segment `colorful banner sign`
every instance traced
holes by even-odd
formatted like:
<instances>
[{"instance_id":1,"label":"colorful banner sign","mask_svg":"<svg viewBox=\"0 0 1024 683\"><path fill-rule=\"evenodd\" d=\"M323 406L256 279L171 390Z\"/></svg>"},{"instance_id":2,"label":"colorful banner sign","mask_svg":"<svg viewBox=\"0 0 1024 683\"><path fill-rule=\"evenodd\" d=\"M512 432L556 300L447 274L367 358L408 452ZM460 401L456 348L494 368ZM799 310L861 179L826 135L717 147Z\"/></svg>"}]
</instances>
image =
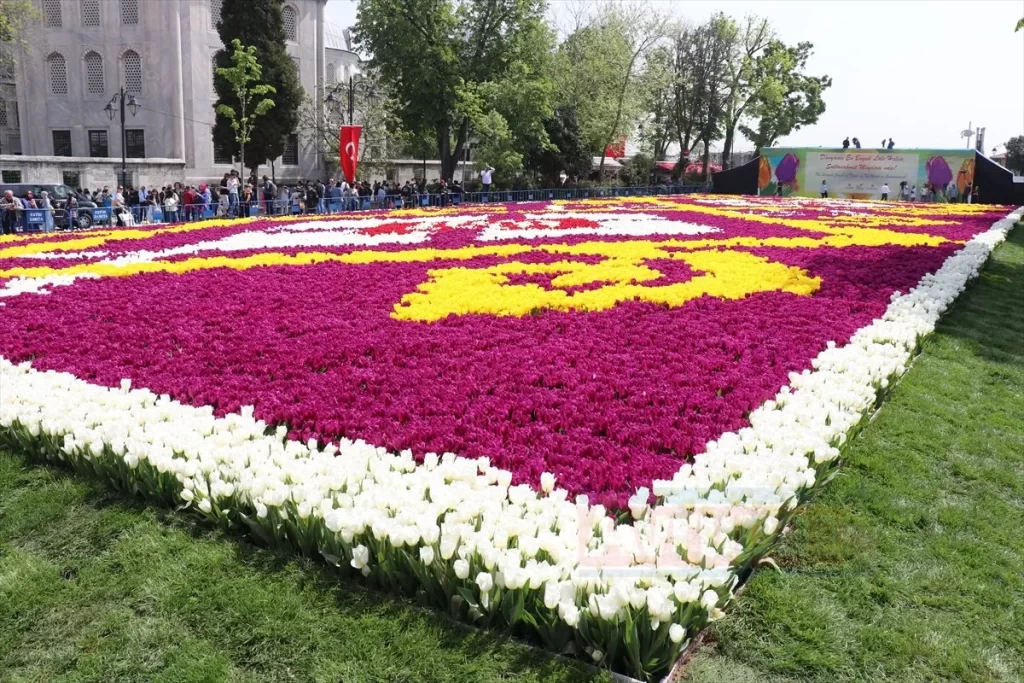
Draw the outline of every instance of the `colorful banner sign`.
<instances>
[{"instance_id":1,"label":"colorful banner sign","mask_svg":"<svg viewBox=\"0 0 1024 683\"><path fill-rule=\"evenodd\" d=\"M340 166L347 182L351 183L355 181L361 130L360 126L349 125L341 127L339 148Z\"/></svg>"},{"instance_id":2,"label":"colorful banner sign","mask_svg":"<svg viewBox=\"0 0 1024 683\"><path fill-rule=\"evenodd\" d=\"M975 151L970 149L942 150L910 149L896 150L797 148L762 148L758 182L759 194L769 195L818 197L826 188L829 197L860 199L880 199L885 185L888 189L888 198L894 200L905 196L922 197L933 192L941 199L954 201L962 197L974 181Z\"/></svg>"}]
</instances>

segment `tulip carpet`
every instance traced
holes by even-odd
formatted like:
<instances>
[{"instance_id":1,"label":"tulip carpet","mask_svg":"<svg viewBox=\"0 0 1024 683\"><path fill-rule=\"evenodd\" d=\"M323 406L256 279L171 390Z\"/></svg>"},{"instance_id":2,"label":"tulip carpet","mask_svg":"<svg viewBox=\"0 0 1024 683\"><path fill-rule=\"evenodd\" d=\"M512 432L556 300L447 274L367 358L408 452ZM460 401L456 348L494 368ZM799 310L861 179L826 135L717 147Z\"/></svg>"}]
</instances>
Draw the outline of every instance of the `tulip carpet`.
<instances>
[{"instance_id":1,"label":"tulip carpet","mask_svg":"<svg viewBox=\"0 0 1024 683\"><path fill-rule=\"evenodd\" d=\"M318 546L328 559L397 586L409 575L442 605L477 623L514 625L529 614L529 629L545 644L645 677L663 671L709 619L718 618L739 581L770 546L795 508L831 471L849 436L1009 227L1008 207L709 197L657 197L447 208L271 220L225 221L0 241L0 357L20 400L0 422L26 440L51 438L42 449L130 481L142 461L154 469L143 487L211 517L246 524L269 537ZM47 394L104 406L108 430L94 413L69 420L48 411ZM651 569L621 580L580 575L583 568ZM623 635L622 625L654 634L640 643ZM668 502L684 511L668 520L656 518ZM518 523L496 520L511 510Z\"/></svg>"}]
</instances>

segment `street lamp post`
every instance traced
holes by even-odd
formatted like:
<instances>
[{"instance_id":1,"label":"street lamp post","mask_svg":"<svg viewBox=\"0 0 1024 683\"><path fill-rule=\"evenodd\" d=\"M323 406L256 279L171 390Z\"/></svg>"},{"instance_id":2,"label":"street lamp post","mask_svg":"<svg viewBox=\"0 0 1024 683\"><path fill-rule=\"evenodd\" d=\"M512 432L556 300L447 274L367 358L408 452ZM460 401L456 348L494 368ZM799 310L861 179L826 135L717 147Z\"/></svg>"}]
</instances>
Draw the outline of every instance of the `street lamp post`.
<instances>
[{"instance_id":1,"label":"street lamp post","mask_svg":"<svg viewBox=\"0 0 1024 683\"><path fill-rule=\"evenodd\" d=\"M126 186L127 173L126 158L126 131L125 127L126 119L126 108L130 109L132 116L136 116L138 111L141 107L141 103L134 94L127 93L122 85L119 91L113 96L104 109L109 117L112 121L116 112L115 104L119 104L121 136L122 162L121 175L118 185Z\"/></svg>"}]
</instances>

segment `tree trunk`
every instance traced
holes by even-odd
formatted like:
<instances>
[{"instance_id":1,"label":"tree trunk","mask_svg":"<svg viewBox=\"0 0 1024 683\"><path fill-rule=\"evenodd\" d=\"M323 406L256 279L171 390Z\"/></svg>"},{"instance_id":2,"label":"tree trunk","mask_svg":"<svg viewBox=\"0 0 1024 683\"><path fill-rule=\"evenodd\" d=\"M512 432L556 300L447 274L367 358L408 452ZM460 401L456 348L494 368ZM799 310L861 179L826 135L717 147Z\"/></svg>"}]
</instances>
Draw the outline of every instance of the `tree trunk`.
<instances>
[{"instance_id":1,"label":"tree trunk","mask_svg":"<svg viewBox=\"0 0 1024 683\"><path fill-rule=\"evenodd\" d=\"M723 170L727 169L732 167L731 162L732 147L733 147L735 131L735 124L728 126L727 125L725 138L723 143L722 166Z\"/></svg>"},{"instance_id":2,"label":"tree trunk","mask_svg":"<svg viewBox=\"0 0 1024 683\"><path fill-rule=\"evenodd\" d=\"M704 166L705 182L706 184L710 179L710 148L709 141L706 136L703 140L704 148L703 162Z\"/></svg>"}]
</instances>

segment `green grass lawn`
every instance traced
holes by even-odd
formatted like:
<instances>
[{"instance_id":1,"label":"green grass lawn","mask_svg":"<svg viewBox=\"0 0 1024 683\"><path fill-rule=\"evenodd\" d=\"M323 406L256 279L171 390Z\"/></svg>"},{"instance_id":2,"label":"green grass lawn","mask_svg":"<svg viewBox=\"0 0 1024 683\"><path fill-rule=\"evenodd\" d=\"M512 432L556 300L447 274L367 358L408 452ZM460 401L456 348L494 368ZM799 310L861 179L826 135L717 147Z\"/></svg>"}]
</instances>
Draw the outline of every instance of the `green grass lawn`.
<instances>
[{"instance_id":1,"label":"green grass lawn","mask_svg":"<svg viewBox=\"0 0 1024 683\"><path fill-rule=\"evenodd\" d=\"M687 670L692 681L1012 681L1024 679L1024 229L1019 229L943 323L905 380L896 388L877 420L862 433L839 477L805 510L776 556L782 571L760 570ZM73 478L58 469L27 466L19 456L0 452L0 681L166 681L175 683L217 681L593 681L589 671L497 635L469 630L407 603L336 581L320 565L256 547L193 523L190 518L117 497L100 483Z\"/></svg>"}]
</instances>

